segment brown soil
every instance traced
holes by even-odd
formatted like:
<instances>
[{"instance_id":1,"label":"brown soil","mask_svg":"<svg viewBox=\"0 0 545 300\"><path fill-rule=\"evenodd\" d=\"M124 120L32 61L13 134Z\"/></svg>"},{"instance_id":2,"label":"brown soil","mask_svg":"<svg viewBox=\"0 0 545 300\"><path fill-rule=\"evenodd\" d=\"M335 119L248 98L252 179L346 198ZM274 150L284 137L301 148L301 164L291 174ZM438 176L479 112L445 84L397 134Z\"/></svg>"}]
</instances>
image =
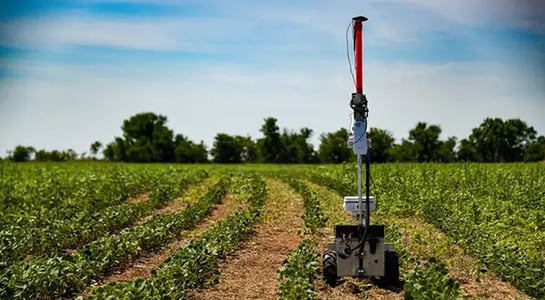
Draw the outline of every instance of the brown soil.
<instances>
[{"instance_id":1,"label":"brown soil","mask_svg":"<svg viewBox=\"0 0 545 300\"><path fill-rule=\"evenodd\" d=\"M105 284L112 282L123 282L138 279L146 279L151 277L151 271L158 269L159 265L169 257L176 253L180 248L193 238L198 237L201 233L209 228L216 221L221 220L228 216L228 214L237 209L246 209L245 205L230 195L227 195L223 200L222 204L215 206L210 216L197 225L194 230L185 233L178 239L166 246L163 250L138 259L122 271L116 272L110 276L103 279L102 282Z\"/></svg>"},{"instance_id":2,"label":"brown soil","mask_svg":"<svg viewBox=\"0 0 545 300\"><path fill-rule=\"evenodd\" d=\"M145 193L140 194L134 197L129 198L125 200L128 203L139 203L144 202L148 200L149 200L149 196L150 194L149 192L145 192Z\"/></svg>"},{"instance_id":3,"label":"brown soil","mask_svg":"<svg viewBox=\"0 0 545 300\"><path fill-rule=\"evenodd\" d=\"M302 199L285 185L275 180L267 180L269 193L263 211L262 223L258 224L255 229L255 235L249 240L243 244L242 248L233 255L229 256L220 266L221 277L218 285L210 289L203 289L194 291L188 295L190 299L279 299L279 283L277 273L288 253L296 249L301 240L299 232L303 224L301 217L303 212L302 205Z\"/></svg>"}]
</instances>

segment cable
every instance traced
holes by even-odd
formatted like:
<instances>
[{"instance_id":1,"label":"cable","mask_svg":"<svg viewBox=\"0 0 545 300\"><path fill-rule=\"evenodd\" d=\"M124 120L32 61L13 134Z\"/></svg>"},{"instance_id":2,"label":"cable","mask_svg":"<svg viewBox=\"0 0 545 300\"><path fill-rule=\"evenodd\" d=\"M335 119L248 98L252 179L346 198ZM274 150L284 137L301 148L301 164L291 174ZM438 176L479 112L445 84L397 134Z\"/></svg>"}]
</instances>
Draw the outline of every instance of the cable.
<instances>
[{"instance_id":1,"label":"cable","mask_svg":"<svg viewBox=\"0 0 545 300\"><path fill-rule=\"evenodd\" d=\"M349 68L354 85L355 88L356 86L355 77L350 57L349 50L348 34L352 24L352 20L348 25L346 31L345 37L346 45L346 51Z\"/></svg>"}]
</instances>

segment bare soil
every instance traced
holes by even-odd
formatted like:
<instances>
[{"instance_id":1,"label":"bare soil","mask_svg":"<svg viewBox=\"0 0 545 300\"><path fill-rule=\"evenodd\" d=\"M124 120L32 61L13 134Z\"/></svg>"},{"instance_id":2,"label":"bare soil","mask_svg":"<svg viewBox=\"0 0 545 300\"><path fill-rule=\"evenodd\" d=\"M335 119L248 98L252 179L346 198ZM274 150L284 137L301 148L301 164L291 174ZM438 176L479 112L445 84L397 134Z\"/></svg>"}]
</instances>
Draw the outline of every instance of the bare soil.
<instances>
[{"instance_id":1,"label":"bare soil","mask_svg":"<svg viewBox=\"0 0 545 300\"><path fill-rule=\"evenodd\" d=\"M145 193L140 194L134 197L129 198L125 200L125 202L130 203L139 203L144 202L149 200L149 196L150 194L149 192L145 192Z\"/></svg>"},{"instance_id":2,"label":"bare soil","mask_svg":"<svg viewBox=\"0 0 545 300\"><path fill-rule=\"evenodd\" d=\"M303 225L301 217L303 210L302 199L287 186L275 180L267 180L268 196L265 203L261 223L256 226L254 236L244 243L241 249L220 264L220 283L213 288L196 290L189 294L190 299L279 299L279 282L277 273L283 262L287 258L287 254L296 249L301 240L299 232Z\"/></svg>"}]
</instances>

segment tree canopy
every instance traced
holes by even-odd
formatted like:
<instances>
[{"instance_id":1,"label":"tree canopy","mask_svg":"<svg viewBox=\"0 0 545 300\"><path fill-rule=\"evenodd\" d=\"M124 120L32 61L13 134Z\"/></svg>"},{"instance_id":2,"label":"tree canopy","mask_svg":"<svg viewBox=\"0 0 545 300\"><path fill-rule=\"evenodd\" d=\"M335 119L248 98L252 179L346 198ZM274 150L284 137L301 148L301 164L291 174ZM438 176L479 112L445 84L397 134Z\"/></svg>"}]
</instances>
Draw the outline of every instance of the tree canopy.
<instances>
[{"instance_id":1,"label":"tree canopy","mask_svg":"<svg viewBox=\"0 0 545 300\"><path fill-rule=\"evenodd\" d=\"M114 137L113 141L104 146L100 141L93 142L89 149L94 160L101 149L105 159L113 161L138 162L160 162L203 163L211 161L218 163L250 163L254 162L271 163L338 163L355 160L355 156L347 144L349 133L345 128L319 135L318 149L309 141L313 133L312 129L305 127L295 130L279 127L277 118L271 117L265 118L260 129L262 136L256 139L249 136L233 135L226 133L217 133L210 152L202 140L197 144L182 134L175 134L167 125L167 117L150 112L136 114L122 122L122 136ZM408 132L408 136L397 143L391 132L378 128L369 127L370 155L372 162L449 162L462 161L495 162L534 161L545 160L545 136L538 136L536 130L520 119L486 118L481 124L473 129L469 136L458 141L456 137L441 138L442 129L439 125L419 122ZM18 146L9 153L8 160L22 162L32 159L39 161L62 161L78 159L77 153L73 150L59 151L35 150L32 146ZM80 156L85 159L85 153Z\"/></svg>"}]
</instances>

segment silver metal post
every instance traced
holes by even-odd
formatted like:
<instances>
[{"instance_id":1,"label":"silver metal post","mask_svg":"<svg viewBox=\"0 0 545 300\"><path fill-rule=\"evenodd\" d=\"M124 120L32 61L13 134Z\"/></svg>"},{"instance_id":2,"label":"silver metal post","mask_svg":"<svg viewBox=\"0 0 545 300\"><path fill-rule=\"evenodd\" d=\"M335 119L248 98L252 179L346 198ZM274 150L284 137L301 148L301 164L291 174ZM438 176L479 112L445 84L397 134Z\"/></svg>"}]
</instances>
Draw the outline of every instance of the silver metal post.
<instances>
[{"instance_id":1,"label":"silver metal post","mask_svg":"<svg viewBox=\"0 0 545 300\"><path fill-rule=\"evenodd\" d=\"M362 155L357 155L358 159L358 172L357 177L358 175L357 181L358 179L358 206L360 211L359 216L359 226L363 226L363 220L362 191Z\"/></svg>"}]
</instances>

